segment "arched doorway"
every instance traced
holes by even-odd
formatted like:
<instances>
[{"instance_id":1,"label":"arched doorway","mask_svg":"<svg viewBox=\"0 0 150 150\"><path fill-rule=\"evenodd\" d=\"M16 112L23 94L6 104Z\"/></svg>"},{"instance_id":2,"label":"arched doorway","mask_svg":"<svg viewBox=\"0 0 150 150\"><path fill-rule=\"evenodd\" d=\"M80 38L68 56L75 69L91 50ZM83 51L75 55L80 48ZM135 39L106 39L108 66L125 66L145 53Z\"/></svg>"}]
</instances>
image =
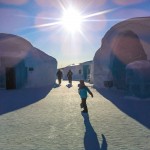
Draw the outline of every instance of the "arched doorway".
<instances>
[{"instance_id":1,"label":"arched doorway","mask_svg":"<svg viewBox=\"0 0 150 150\"><path fill-rule=\"evenodd\" d=\"M114 37L111 44L112 52L111 50L111 55L110 68L113 76L114 84L117 88L124 89L126 88L126 82L125 84L126 74L126 65L132 62L139 60L146 60L147 58L146 54L137 34L130 30L125 31L121 32Z\"/></svg>"}]
</instances>

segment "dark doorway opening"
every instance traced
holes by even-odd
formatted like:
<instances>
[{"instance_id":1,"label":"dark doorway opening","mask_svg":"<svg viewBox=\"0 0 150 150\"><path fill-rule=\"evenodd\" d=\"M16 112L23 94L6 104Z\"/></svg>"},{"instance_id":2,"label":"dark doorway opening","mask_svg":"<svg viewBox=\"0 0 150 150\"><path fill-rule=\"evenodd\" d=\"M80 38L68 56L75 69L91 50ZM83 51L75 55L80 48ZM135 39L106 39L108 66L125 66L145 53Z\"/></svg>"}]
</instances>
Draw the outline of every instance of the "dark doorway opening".
<instances>
[{"instance_id":1,"label":"dark doorway opening","mask_svg":"<svg viewBox=\"0 0 150 150\"><path fill-rule=\"evenodd\" d=\"M6 89L16 89L16 85L15 72L15 68L11 68L13 67L9 68L7 66L6 71Z\"/></svg>"}]
</instances>

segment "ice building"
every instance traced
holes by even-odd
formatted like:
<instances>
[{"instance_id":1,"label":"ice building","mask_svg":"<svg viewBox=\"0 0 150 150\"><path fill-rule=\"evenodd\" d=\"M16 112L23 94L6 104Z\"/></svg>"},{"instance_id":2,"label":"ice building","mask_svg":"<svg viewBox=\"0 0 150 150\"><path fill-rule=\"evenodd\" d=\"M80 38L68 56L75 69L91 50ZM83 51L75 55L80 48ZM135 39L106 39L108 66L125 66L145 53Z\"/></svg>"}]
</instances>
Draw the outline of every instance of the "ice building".
<instances>
[{"instance_id":1,"label":"ice building","mask_svg":"<svg viewBox=\"0 0 150 150\"><path fill-rule=\"evenodd\" d=\"M63 79L66 80L67 78L67 74L70 69L73 73L73 80L82 80L80 79L87 81L91 83L93 82L93 63L92 61L89 61L81 63L77 64L74 64L67 66L63 68L60 69L63 71Z\"/></svg>"},{"instance_id":2,"label":"ice building","mask_svg":"<svg viewBox=\"0 0 150 150\"><path fill-rule=\"evenodd\" d=\"M118 89L129 90L132 94L137 95L142 97L150 95L150 76L147 75L150 74L150 21L150 17L141 17L139 18L135 18L123 21L113 26L105 35L102 40L102 45L97 51L94 57L94 86L97 88L106 87L110 87L114 86ZM136 75L136 80L134 79Z\"/></svg>"},{"instance_id":3,"label":"ice building","mask_svg":"<svg viewBox=\"0 0 150 150\"><path fill-rule=\"evenodd\" d=\"M38 87L48 85L52 85L54 84L56 79L57 63L56 59L46 54L40 50L32 46L31 43L21 37L14 35L10 34L0 33L0 88L8 89L12 89L28 87Z\"/></svg>"}]
</instances>

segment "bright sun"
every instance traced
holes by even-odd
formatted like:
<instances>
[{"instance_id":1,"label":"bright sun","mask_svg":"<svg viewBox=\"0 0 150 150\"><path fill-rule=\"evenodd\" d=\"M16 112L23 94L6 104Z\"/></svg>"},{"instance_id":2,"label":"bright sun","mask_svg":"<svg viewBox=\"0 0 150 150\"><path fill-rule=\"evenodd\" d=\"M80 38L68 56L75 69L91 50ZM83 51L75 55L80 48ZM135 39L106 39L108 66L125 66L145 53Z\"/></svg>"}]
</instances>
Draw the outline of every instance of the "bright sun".
<instances>
[{"instance_id":1,"label":"bright sun","mask_svg":"<svg viewBox=\"0 0 150 150\"><path fill-rule=\"evenodd\" d=\"M77 10L73 8L68 8L70 9L65 10L63 16L61 20L61 22L65 29L70 32L73 33L77 31L80 31L81 27L81 23L83 22L83 18L79 12L78 10L77 12Z\"/></svg>"}]
</instances>

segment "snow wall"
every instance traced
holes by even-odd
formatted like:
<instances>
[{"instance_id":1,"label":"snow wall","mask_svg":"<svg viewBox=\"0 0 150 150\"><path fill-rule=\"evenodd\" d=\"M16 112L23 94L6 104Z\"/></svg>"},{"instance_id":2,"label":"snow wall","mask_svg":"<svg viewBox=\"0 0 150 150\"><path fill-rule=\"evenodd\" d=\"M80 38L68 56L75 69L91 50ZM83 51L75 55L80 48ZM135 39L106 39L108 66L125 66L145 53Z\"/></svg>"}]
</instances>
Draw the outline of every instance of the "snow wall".
<instances>
[{"instance_id":1,"label":"snow wall","mask_svg":"<svg viewBox=\"0 0 150 150\"><path fill-rule=\"evenodd\" d=\"M126 78L127 71L130 67L127 68L128 65L136 61L142 61L142 67L143 65L143 59L146 64L147 67L147 63L149 63L150 57L150 17L142 17L138 18L135 18L127 20L126 20L115 25L106 33L102 40L102 44L101 46L97 51L94 57L94 85L96 88L111 87L113 86L119 89L121 89L128 90ZM148 79L147 78L147 83L140 83L142 82L138 80L137 79L135 84L139 84L139 90L136 90L141 93L142 93L142 84L146 84L147 90L150 84ZM137 69L133 69L133 66L135 66L140 63L135 63L135 65L132 65L132 71ZM143 74L141 77L139 74L139 78L142 78ZM131 93L135 93L136 92L130 91ZM144 71L146 73L149 71ZM148 70L148 68L146 69L143 70ZM149 89L148 92L150 93Z\"/></svg>"},{"instance_id":2,"label":"snow wall","mask_svg":"<svg viewBox=\"0 0 150 150\"><path fill-rule=\"evenodd\" d=\"M26 87L36 87L48 85L52 85L54 84L56 80L57 62L54 58L46 54L40 50L36 48L33 48L30 54L26 57L26 61L25 63L28 69L28 78Z\"/></svg>"},{"instance_id":3,"label":"snow wall","mask_svg":"<svg viewBox=\"0 0 150 150\"><path fill-rule=\"evenodd\" d=\"M0 88L11 89L21 88L26 87L38 87L48 85L52 85L54 84L56 79L57 63L56 59L46 54L40 50L32 46L31 43L24 39L18 36L10 34L0 33L0 84Z\"/></svg>"}]
</instances>

